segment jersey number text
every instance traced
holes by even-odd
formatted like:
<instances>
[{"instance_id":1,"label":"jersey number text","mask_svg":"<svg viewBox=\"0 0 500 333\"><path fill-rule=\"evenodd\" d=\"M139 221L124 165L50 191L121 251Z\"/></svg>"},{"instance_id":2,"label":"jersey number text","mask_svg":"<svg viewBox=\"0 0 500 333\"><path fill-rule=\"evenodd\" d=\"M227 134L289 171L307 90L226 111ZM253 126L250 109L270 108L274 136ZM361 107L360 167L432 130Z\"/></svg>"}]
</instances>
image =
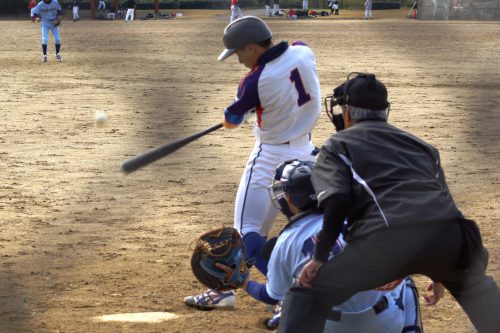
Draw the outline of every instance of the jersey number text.
<instances>
[{"instance_id":1,"label":"jersey number text","mask_svg":"<svg viewBox=\"0 0 500 333\"><path fill-rule=\"evenodd\" d=\"M290 80L293 82L298 93L298 96L297 103L299 107L311 100L311 98L310 94L306 92L300 74L299 70L296 68L291 71L290 78Z\"/></svg>"}]
</instances>

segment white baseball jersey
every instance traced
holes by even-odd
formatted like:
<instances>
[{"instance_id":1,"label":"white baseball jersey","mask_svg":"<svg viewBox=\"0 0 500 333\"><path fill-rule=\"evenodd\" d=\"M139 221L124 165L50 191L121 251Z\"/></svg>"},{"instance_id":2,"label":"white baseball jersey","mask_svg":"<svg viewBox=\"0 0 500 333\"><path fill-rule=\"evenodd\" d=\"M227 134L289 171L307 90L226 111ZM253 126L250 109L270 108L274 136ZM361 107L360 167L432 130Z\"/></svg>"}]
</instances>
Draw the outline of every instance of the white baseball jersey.
<instances>
[{"instance_id":1,"label":"white baseball jersey","mask_svg":"<svg viewBox=\"0 0 500 333\"><path fill-rule=\"evenodd\" d=\"M42 18L42 22L46 22L55 20L60 14L62 9L60 5L57 0L52 0L50 4L46 4L44 1L39 2L33 10L33 13Z\"/></svg>"},{"instance_id":2,"label":"white baseball jersey","mask_svg":"<svg viewBox=\"0 0 500 333\"><path fill-rule=\"evenodd\" d=\"M240 83L235 102L225 110L226 120L234 124L241 123L245 114L255 110L257 117L255 123L254 132L259 142L271 144L283 144L311 131L321 111L321 101L319 80L316 71L316 60L312 50L302 42L295 42L289 45L283 41L269 50L260 58L257 65Z\"/></svg>"},{"instance_id":3,"label":"white baseball jersey","mask_svg":"<svg viewBox=\"0 0 500 333\"><path fill-rule=\"evenodd\" d=\"M357 293L346 301L332 309L343 313L341 321L327 321L324 332L372 332L376 331L383 332L401 332L405 324L404 301L406 290L404 281L391 291L378 291L372 290ZM266 291L274 299L284 299L286 293L299 275L303 267L313 255L315 244L315 236L321 229L323 221L323 216L320 212L305 216L283 231L277 241L268 264ZM384 297L389 301L389 307L377 315L373 311L373 306ZM347 245L340 235L330 254L330 259Z\"/></svg>"},{"instance_id":4,"label":"white baseball jersey","mask_svg":"<svg viewBox=\"0 0 500 333\"><path fill-rule=\"evenodd\" d=\"M234 124L241 124L246 113L256 111L257 116L254 125L254 133L256 137L256 143L250 155L239 185L236 199L234 217L234 227L244 235L254 231L265 237L270 230L279 210L274 207L270 199L268 192L276 166L283 161L292 159L315 160L311 153L314 148L311 139L310 133L321 112L320 87L316 71L316 61L312 50L302 42L291 43L281 42L271 48L259 58L257 66L240 81L236 100L223 112L227 121ZM246 243L248 254L252 255L252 244Z\"/></svg>"}]
</instances>

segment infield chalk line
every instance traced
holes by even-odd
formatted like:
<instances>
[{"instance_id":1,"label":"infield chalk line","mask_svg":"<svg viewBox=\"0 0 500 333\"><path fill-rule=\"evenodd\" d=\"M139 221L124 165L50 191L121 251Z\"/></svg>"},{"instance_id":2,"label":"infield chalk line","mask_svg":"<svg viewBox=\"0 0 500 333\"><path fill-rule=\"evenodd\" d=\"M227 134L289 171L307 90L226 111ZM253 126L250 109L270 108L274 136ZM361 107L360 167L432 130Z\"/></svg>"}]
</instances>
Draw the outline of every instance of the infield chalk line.
<instances>
[{"instance_id":1,"label":"infield chalk line","mask_svg":"<svg viewBox=\"0 0 500 333\"><path fill-rule=\"evenodd\" d=\"M174 319L179 318L179 316L173 313L167 312L145 312L141 313L128 313L114 314L98 316L94 317L94 320L99 321L108 322L110 321L115 322L119 321L126 322L134 322L153 323L157 323Z\"/></svg>"}]
</instances>

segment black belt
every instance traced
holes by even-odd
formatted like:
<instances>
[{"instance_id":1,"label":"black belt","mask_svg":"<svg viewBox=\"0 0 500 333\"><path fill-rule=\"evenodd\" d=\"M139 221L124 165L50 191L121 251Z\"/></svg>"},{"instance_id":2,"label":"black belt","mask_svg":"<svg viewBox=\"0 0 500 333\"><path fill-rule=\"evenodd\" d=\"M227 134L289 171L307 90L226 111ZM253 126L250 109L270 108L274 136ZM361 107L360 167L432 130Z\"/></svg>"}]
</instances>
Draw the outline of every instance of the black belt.
<instances>
[{"instance_id":1,"label":"black belt","mask_svg":"<svg viewBox=\"0 0 500 333\"><path fill-rule=\"evenodd\" d=\"M387 309L389 305L388 299L384 296L376 303L376 304L372 306L373 309L376 315L377 315ZM337 322L341 320L342 315L343 311L331 310L327 317L327 320L337 321Z\"/></svg>"},{"instance_id":2,"label":"black belt","mask_svg":"<svg viewBox=\"0 0 500 333\"><path fill-rule=\"evenodd\" d=\"M290 144L290 141L286 141L288 142L280 143L283 144ZM309 134L308 132L309 138L309 140L311 140L311 136L312 137L310 132Z\"/></svg>"}]
</instances>

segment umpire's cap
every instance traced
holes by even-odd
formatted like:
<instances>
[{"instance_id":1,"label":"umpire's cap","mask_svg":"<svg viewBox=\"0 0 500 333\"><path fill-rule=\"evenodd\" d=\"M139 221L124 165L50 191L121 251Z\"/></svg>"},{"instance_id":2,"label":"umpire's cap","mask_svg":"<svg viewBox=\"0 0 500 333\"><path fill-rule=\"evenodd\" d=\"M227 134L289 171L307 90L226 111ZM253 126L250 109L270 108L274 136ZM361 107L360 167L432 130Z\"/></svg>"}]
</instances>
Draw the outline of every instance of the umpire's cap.
<instances>
[{"instance_id":1,"label":"umpire's cap","mask_svg":"<svg viewBox=\"0 0 500 333\"><path fill-rule=\"evenodd\" d=\"M349 77L353 74L355 74L355 77L346 81L341 85L334 89L334 97L339 105L349 105L362 108L374 110L384 110L389 106L387 90L385 86L381 81L377 80L374 74L367 73L351 73Z\"/></svg>"},{"instance_id":2,"label":"umpire's cap","mask_svg":"<svg viewBox=\"0 0 500 333\"><path fill-rule=\"evenodd\" d=\"M223 52L219 55L218 60L221 61L232 55L235 51L249 44L262 42L271 38L272 36L272 32L264 21L257 17L253 16L245 16L230 23L225 29L223 37L223 41L225 48Z\"/></svg>"}]
</instances>

